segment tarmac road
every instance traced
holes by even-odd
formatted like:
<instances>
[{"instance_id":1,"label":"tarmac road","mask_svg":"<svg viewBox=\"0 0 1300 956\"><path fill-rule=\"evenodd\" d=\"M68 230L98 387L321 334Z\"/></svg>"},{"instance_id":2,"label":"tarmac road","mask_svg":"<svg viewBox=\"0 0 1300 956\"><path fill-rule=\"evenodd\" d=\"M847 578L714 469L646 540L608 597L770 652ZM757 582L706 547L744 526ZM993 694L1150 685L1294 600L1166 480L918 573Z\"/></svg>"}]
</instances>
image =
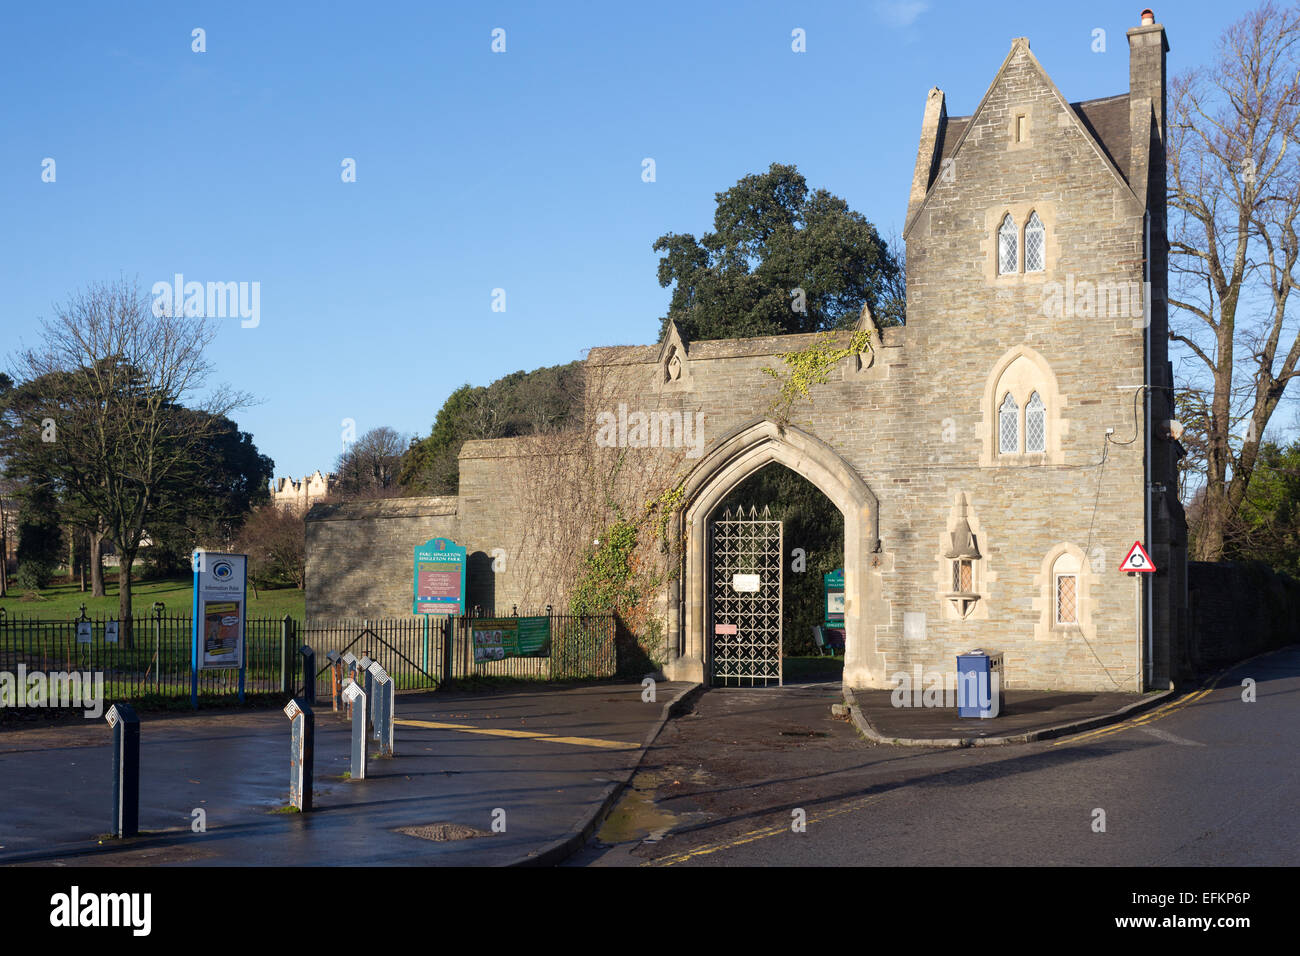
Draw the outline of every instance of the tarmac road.
<instances>
[{"instance_id":1,"label":"tarmac road","mask_svg":"<svg viewBox=\"0 0 1300 956\"><path fill-rule=\"evenodd\" d=\"M1292 647L1232 667L1202 694L1192 693L1124 723L1072 738L994 749L928 750L867 744L848 722L831 718L829 706L840 699L838 683L756 690L713 689L701 697L693 714L670 721L643 762L643 770L594 843L568 862L572 865L614 866L1053 865L1297 865L1300 850L1300 648ZM1256 680L1256 702L1243 702L1242 678ZM807 827L796 833L801 811Z\"/></svg>"}]
</instances>

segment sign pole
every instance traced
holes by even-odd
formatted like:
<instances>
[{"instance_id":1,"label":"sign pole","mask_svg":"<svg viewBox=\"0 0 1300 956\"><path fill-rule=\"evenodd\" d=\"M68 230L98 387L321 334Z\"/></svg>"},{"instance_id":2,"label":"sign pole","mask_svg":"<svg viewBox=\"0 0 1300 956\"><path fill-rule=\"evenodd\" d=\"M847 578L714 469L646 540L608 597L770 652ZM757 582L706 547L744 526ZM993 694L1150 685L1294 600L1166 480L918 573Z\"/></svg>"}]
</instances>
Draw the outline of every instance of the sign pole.
<instances>
[{"instance_id":1,"label":"sign pole","mask_svg":"<svg viewBox=\"0 0 1300 956\"><path fill-rule=\"evenodd\" d=\"M238 678L238 698L241 705L245 702L245 685L247 652L246 647L247 599L247 576L245 570L241 603L240 608L240 656Z\"/></svg>"},{"instance_id":2,"label":"sign pole","mask_svg":"<svg viewBox=\"0 0 1300 956\"><path fill-rule=\"evenodd\" d=\"M197 710L199 659L199 638L200 620L199 605L200 583L200 571L204 564L203 552L197 550L192 557L193 583L193 606L191 622L191 699L192 709Z\"/></svg>"}]
</instances>

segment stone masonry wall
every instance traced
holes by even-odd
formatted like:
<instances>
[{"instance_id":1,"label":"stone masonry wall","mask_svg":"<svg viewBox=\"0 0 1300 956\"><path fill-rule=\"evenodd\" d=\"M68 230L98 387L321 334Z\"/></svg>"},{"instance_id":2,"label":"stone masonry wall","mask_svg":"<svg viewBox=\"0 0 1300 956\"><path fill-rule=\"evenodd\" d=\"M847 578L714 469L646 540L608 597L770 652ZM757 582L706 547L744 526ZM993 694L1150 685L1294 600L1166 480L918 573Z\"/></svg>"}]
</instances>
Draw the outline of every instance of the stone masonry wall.
<instances>
[{"instance_id":1,"label":"stone masonry wall","mask_svg":"<svg viewBox=\"0 0 1300 956\"><path fill-rule=\"evenodd\" d=\"M308 514L306 525L306 620L398 618L412 615L413 581L413 547L435 537L459 539L456 497L428 497L355 502L333 505L316 504Z\"/></svg>"}]
</instances>

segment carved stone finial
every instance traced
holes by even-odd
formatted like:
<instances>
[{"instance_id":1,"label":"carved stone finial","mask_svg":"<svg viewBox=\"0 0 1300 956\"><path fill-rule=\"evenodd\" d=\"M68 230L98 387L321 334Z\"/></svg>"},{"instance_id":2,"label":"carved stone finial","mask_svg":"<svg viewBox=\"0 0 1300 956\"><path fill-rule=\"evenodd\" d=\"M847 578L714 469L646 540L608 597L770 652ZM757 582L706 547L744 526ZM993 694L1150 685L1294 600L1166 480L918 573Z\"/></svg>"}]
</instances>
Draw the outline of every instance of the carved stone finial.
<instances>
[{"instance_id":1,"label":"carved stone finial","mask_svg":"<svg viewBox=\"0 0 1300 956\"><path fill-rule=\"evenodd\" d=\"M868 303L864 302L856 328L859 330L865 330L879 335L879 328L872 314Z\"/></svg>"},{"instance_id":2,"label":"carved stone finial","mask_svg":"<svg viewBox=\"0 0 1300 956\"><path fill-rule=\"evenodd\" d=\"M680 385L689 387L690 372L688 367L689 359L688 346L682 337L675 321L670 321L660 350L660 385Z\"/></svg>"}]
</instances>

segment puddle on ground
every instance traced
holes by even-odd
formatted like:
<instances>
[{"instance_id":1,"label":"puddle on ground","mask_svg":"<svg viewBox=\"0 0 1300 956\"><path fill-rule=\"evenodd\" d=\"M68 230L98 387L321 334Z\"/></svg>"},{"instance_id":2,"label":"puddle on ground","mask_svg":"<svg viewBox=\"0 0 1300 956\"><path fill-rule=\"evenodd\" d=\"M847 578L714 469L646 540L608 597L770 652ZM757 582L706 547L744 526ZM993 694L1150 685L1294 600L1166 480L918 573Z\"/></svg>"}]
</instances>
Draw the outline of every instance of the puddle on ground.
<instances>
[{"instance_id":1,"label":"puddle on ground","mask_svg":"<svg viewBox=\"0 0 1300 956\"><path fill-rule=\"evenodd\" d=\"M608 845L634 842L657 842L673 829L702 819L708 816L701 812L672 813L655 802L656 789L681 781L704 782L708 774L703 769L668 768L658 771L642 771L635 774L629 786L602 825L597 835L599 841Z\"/></svg>"}]
</instances>

